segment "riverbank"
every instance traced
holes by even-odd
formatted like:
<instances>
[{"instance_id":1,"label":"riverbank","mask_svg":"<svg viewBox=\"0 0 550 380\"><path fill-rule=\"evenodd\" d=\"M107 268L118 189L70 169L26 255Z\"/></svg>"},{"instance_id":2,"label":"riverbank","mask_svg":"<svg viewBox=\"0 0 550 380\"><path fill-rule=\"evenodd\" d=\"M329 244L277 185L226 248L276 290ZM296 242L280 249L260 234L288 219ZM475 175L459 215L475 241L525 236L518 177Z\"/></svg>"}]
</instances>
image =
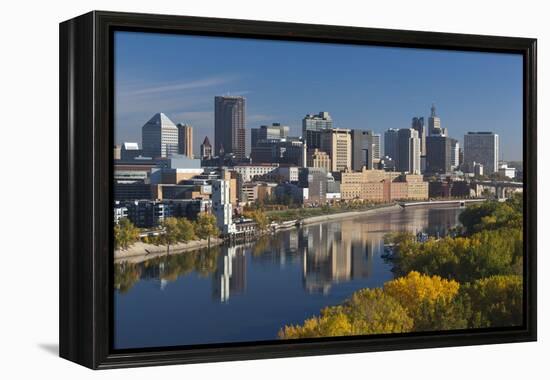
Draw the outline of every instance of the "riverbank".
<instances>
[{"instance_id":1,"label":"riverbank","mask_svg":"<svg viewBox=\"0 0 550 380\"><path fill-rule=\"evenodd\" d=\"M308 217L299 220L299 226L304 226L345 219L377 215L395 211L404 210L399 204L390 204L364 210L348 211ZM168 255L167 247L163 245L148 244L141 242L137 242L129 248L125 250L116 250L114 256L115 263L127 262L134 263L142 262L149 259ZM177 243L170 246L170 254L177 254L208 247L208 240L198 240L185 243ZM223 244L225 240L218 238L212 238L209 246L218 246ZM274 232L267 230L256 236L271 234ZM437 204L425 204L421 207L437 206ZM299 228L298 225L291 228Z\"/></svg>"},{"instance_id":2,"label":"riverbank","mask_svg":"<svg viewBox=\"0 0 550 380\"><path fill-rule=\"evenodd\" d=\"M337 220L369 215L374 215L397 210L402 210L401 206L397 204L391 204L393 205L380 206L380 207L364 210L352 211L348 211L339 213L329 214L311 217L305 218L300 221L301 225L308 225L320 223Z\"/></svg>"},{"instance_id":3,"label":"riverbank","mask_svg":"<svg viewBox=\"0 0 550 380\"><path fill-rule=\"evenodd\" d=\"M127 262L132 263L137 263L154 258L168 255L167 246L161 245L148 244L141 242L137 242L125 250L115 250L114 255L114 259L115 263ZM207 238L184 243L177 243L170 246L170 255L209 247ZM217 238L211 238L210 243L211 247L220 245L223 243L223 239Z\"/></svg>"}]
</instances>

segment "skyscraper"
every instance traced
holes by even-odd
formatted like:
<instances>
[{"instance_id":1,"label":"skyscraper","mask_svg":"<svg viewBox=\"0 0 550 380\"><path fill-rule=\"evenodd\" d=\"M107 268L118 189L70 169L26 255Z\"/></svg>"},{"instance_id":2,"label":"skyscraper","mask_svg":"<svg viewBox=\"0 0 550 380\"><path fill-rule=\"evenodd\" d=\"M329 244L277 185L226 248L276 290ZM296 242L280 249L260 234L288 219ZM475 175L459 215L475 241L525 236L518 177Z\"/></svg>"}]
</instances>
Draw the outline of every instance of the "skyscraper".
<instances>
[{"instance_id":1,"label":"skyscraper","mask_svg":"<svg viewBox=\"0 0 550 380\"><path fill-rule=\"evenodd\" d=\"M457 169L460 165L460 145L458 141L458 140L451 138L451 169Z\"/></svg>"},{"instance_id":2,"label":"skyscraper","mask_svg":"<svg viewBox=\"0 0 550 380\"><path fill-rule=\"evenodd\" d=\"M178 148L179 153L188 157L193 158L193 129L191 125L178 123L177 125L178 131Z\"/></svg>"},{"instance_id":3,"label":"skyscraper","mask_svg":"<svg viewBox=\"0 0 550 380\"><path fill-rule=\"evenodd\" d=\"M334 129L324 129L321 134L320 149L328 153L331 158L332 171L342 171L351 168L352 159L351 134L349 129L332 128Z\"/></svg>"},{"instance_id":4,"label":"skyscraper","mask_svg":"<svg viewBox=\"0 0 550 380\"><path fill-rule=\"evenodd\" d=\"M436 114L436 110L435 105L432 104L430 117L428 119L428 128L429 136L436 136L438 135L447 136L447 129L445 128L441 128L441 123L440 119Z\"/></svg>"},{"instance_id":5,"label":"skyscraper","mask_svg":"<svg viewBox=\"0 0 550 380\"><path fill-rule=\"evenodd\" d=\"M464 137L464 164L469 172L473 172L474 168L474 162L483 165L483 170L486 175L494 173L498 171L499 147L499 135L492 132L468 132Z\"/></svg>"},{"instance_id":6,"label":"skyscraper","mask_svg":"<svg viewBox=\"0 0 550 380\"><path fill-rule=\"evenodd\" d=\"M206 136L203 142L200 147L200 152L201 158L209 159L212 158L213 154L212 150L212 146L207 136Z\"/></svg>"},{"instance_id":7,"label":"skyscraper","mask_svg":"<svg viewBox=\"0 0 550 380\"><path fill-rule=\"evenodd\" d=\"M169 155L178 153L178 129L174 123L163 113L156 113L142 128L142 147L144 156L156 158L157 157L168 157Z\"/></svg>"},{"instance_id":8,"label":"skyscraper","mask_svg":"<svg viewBox=\"0 0 550 380\"><path fill-rule=\"evenodd\" d=\"M287 139L289 131L289 126L284 126L279 123L273 123L269 126L263 125L258 128L251 128L251 145L252 147L256 146L258 142L265 140L276 140Z\"/></svg>"},{"instance_id":9,"label":"skyscraper","mask_svg":"<svg viewBox=\"0 0 550 380\"><path fill-rule=\"evenodd\" d=\"M321 132L325 129L333 129L333 121L331 117L328 112L320 112L319 114L315 115L308 114L303 118L302 123L302 137L306 143L308 148L314 149L315 148L320 148L321 140Z\"/></svg>"},{"instance_id":10,"label":"skyscraper","mask_svg":"<svg viewBox=\"0 0 550 380\"><path fill-rule=\"evenodd\" d=\"M416 130L418 133L420 141L420 148L421 156L426 155L426 136L427 138L426 130L423 117L413 117L412 122L412 128Z\"/></svg>"},{"instance_id":11,"label":"skyscraper","mask_svg":"<svg viewBox=\"0 0 550 380\"><path fill-rule=\"evenodd\" d=\"M245 114L245 98L241 96L215 96L215 154L220 154L221 151L226 154L230 153L234 154L236 159L243 159L246 154Z\"/></svg>"},{"instance_id":12,"label":"skyscraper","mask_svg":"<svg viewBox=\"0 0 550 380\"><path fill-rule=\"evenodd\" d=\"M374 151L373 150L374 159L377 160L381 159L382 155L381 148L381 135L378 133L373 133L372 136L373 147Z\"/></svg>"},{"instance_id":13,"label":"skyscraper","mask_svg":"<svg viewBox=\"0 0 550 380\"><path fill-rule=\"evenodd\" d=\"M440 173L442 174L451 172L452 160L452 152L451 139L449 137L435 135L426 137L426 146L427 150L426 161L426 173L435 174Z\"/></svg>"},{"instance_id":14,"label":"skyscraper","mask_svg":"<svg viewBox=\"0 0 550 380\"><path fill-rule=\"evenodd\" d=\"M352 170L359 171L364 165L369 169L373 169L374 160L380 160L380 135L375 133L371 130L361 130L355 129L351 131L352 151Z\"/></svg>"},{"instance_id":15,"label":"skyscraper","mask_svg":"<svg viewBox=\"0 0 550 380\"><path fill-rule=\"evenodd\" d=\"M230 202L230 173L226 170L222 171L221 179L212 180L212 211L216 218L218 227L222 233L227 234L235 231L235 226L232 220L232 205Z\"/></svg>"},{"instance_id":16,"label":"skyscraper","mask_svg":"<svg viewBox=\"0 0 550 380\"><path fill-rule=\"evenodd\" d=\"M389 128L384 134L384 155L390 157L393 161L397 162L398 158L398 135L399 129Z\"/></svg>"},{"instance_id":17,"label":"skyscraper","mask_svg":"<svg viewBox=\"0 0 550 380\"><path fill-rule=\"evenodd\" d=\"M420 140L418 136L418 132L411 128L409 129L399 129L398 134L398 146L397 171L406 172L412 174L419 174L421 170L420 165Z\"/></svg>"}]
</instances>

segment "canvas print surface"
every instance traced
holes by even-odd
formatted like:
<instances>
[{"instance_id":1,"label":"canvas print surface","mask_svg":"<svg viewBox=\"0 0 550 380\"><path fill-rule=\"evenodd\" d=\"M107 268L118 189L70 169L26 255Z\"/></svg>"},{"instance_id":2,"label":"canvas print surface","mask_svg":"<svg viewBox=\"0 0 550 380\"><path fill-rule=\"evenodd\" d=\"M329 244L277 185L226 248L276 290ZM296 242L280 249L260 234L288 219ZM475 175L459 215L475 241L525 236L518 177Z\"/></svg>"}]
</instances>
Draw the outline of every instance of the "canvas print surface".
<instances>
[{"instance_id":1,"label":"canvas print surface","mask_svg":"<svg viewBox=\"0 0 550 380\"><path fill-rule=\"evenodd\" d=\"M273 341L294 339L462 330L507 329L523 325L523 162L522 55L457 51L132 32L114 32L114 154L113 165L114 349L127 349Z\"/></svg>"}]
</instances>

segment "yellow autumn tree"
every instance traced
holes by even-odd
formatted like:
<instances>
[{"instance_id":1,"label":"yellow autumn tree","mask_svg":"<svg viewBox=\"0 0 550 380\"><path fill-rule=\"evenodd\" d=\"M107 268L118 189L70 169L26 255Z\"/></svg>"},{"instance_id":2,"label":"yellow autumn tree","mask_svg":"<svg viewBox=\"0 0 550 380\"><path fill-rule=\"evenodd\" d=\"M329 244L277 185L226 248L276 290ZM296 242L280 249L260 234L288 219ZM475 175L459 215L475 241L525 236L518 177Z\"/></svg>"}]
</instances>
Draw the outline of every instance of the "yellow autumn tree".
<instances>
[{"instance_id":1,"label":"yellow autumn tree","mask_svg":"<svg viewBox=\"0 0 550 380\"><path fill-rule=\"evenodd\" d=\"M341 306L328 307L323 309L320 316L307 319L303 325L286 326L279 331L279 338L284 339L307 338L320 337L396 333L412 331L413 321L408 315L406 311L396 300L384 293L382 289L365 289L355 293Z\"/></svg>"},{"instance_id":2,"label":"yellow autumn tree","mask_svg":"<svg viewBox=\"0 0 550 380\"><path fill-rule=\"evenodd\" d=\"M405 308L414 321L414 330L423 330L438 329L439 323L434 323L433 316L441 316L441 310L452 310L455 299L459 291L460 284L453 280L447 280L437 276L429 276L413 271L406 276L384 283L384 292L398 301L401 306ZM462 327L460 322L458 328Z\"/></svg>"},{"instance_id":3,"label":"yellow autumn tree","mask_svg":"<svg viewBox=\"0 0 550 380\"><path fill-rule=\"evenodd\" d=\"M348 317L351 322L351 335L361 335L391 333L399 333L411 331L414 322L405 309L401 306L397 300L378 287L373 289L363 289L354 293L343 305L343 311Z\"/></svg>"}]
</instances>

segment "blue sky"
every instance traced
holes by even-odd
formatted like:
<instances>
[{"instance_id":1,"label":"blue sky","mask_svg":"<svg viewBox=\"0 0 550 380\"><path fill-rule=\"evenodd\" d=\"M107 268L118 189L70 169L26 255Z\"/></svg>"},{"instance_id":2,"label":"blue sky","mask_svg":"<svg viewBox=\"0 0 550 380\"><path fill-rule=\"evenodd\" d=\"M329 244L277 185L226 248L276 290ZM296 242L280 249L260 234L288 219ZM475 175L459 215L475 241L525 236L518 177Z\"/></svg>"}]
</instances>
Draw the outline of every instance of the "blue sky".
<instances>
[{"instance_id":1,"label":"blue sky","mask_svg":"<svg viewBox=\"0 0 550 380\"><path fill-rule=\"evenodd\" d=\"M276 122L291 126L291 135L301 135L301 120L305 114L329 111L337 127L367 129L382 133L389 128L408 128L413 116L429 116L431 103L435 103L443 127L447 127L450 135L462 141L466 131L493 131L500 135L502 158L506 160L522 160L522 59L520 55L325 44L212 37L170 35L134 32L116 32L115 37L115 142L134 141L141 143L141 127L154 113L163 112L176 123L185 122L194 126L194 148L197 154L201 142L207 134L212 143L214 139L214 96L228 94L245 96L247 101L247 129Z\"/></svg>"}]
</instances>

